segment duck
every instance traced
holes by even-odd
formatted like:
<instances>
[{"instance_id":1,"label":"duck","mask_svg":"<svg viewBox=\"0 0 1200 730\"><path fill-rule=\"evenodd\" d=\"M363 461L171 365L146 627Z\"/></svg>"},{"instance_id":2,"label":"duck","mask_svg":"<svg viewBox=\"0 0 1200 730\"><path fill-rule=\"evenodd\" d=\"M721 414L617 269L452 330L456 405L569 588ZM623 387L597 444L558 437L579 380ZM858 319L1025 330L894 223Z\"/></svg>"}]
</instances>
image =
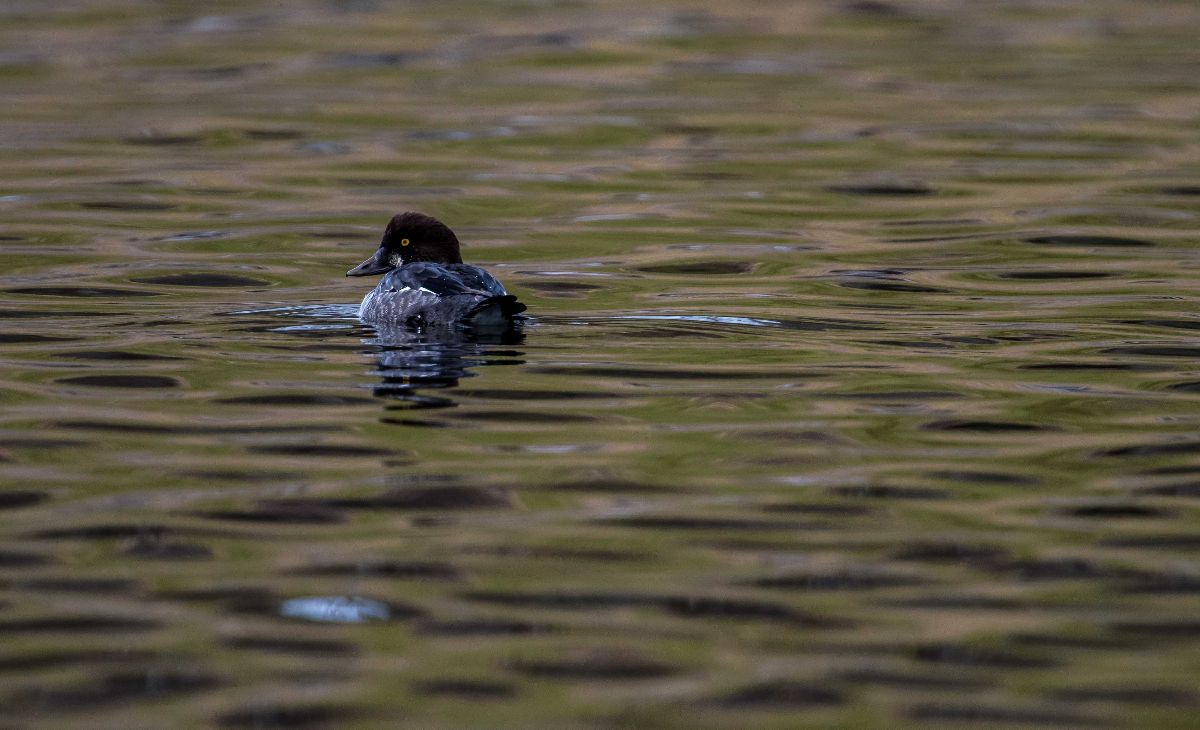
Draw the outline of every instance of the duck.
<instances>
[{"instance_id":1,"label":"duck","mask_svg":"<svg viewBox=\"0 0 1200 730\"><path fill-rule=\"evenodd\" d=\"M521 321L520 313L527 309L492 274L480 267L463 263L458 238L448 226L433 217L411 211L394 215L386 226L380 245L373 255L346 273L349 278L384 274L378 285L363 298L358 317L369 324L415 327L461 325L482 328L512 327Z\"/></svg>"}]
</instances>

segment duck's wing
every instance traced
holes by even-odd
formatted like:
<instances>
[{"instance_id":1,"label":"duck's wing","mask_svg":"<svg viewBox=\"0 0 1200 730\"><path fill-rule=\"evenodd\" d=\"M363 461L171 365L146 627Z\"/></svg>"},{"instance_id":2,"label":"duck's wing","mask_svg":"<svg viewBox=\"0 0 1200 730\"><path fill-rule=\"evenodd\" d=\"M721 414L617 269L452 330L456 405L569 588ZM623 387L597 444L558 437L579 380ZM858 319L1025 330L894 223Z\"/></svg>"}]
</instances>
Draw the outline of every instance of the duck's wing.
<instances>
[{"instance_id":1,"label":"duck's wing","mask_svg":"<svg viewBox=\"0 0 1200 730\"><path fill-rule=\"evenodd\" d=\"M481 285L483 281L458 270L464 265L447 265L425 262L413 262L395 269L386 276L383 283L395 291L406 289L426 292L442 297L464 294L491 294L490 290ZM478 271L488 276L483 270L476 267L464 267Z\"/></svg>"},{"instance_id":2,"label":"duck's wing","mask_svg":"<svg viewBox=\"0 0 1200 730\"><path fill-rule=\"evenodd\" d=\"M491 274L483 268L467 264L453 264L447 266L458 278L473 289L480 291L492 296L505 296L507 292L501 283Z\"/></svg>"}]
</instances>

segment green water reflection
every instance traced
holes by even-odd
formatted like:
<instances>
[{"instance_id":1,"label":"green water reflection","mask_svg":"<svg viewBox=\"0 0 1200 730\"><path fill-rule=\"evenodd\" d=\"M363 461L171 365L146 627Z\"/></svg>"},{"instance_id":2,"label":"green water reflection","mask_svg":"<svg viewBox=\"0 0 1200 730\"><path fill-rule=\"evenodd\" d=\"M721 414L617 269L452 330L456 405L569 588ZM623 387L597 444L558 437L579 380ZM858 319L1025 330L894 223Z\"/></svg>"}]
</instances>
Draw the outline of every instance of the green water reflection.
<instances>
[{"instance_id":1,"label":"green water reflection","mask_svg":"<svg viewBox=\"0 0 1200 730\"><path fill-rule=\"evenodd\" d=\"M574 3L154 3L74 1L0 8L0 266L0 725L19 727L774 727L991 725L1190 727L1196 715L1200 594L1196 329L1200 8L1189 2L1028 2ZM498 339L377 332L353 318L365 283L341 274L373 250L387 217L406 208L434 214L458 231L468 261L484 264L530 307L522 335Z\"/></svg>"}]
</instances>

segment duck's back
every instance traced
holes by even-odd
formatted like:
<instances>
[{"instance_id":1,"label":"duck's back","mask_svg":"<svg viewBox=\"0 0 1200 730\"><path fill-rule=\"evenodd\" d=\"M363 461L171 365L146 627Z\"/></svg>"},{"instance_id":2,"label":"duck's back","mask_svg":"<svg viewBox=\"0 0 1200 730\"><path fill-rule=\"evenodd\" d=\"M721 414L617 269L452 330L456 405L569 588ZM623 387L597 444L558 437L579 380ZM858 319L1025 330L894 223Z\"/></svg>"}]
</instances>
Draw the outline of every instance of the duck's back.
<instances>
[{"instance_id":1,"label":"duck's back","mask_svg":"<svg viewBox=\"0 0 1200 730\"><path fill-rule=\"evenodd\" d=\"M480 267L464 264L442 264L427 262L411 262L391 271L384 276L377 287L365 297L360 308L359 317L365 321L378 323L439 324L466 322L491 325L509 323L515 315L525 310L525 306L509 295L497 279Z\"/></svg>"}]
</instances>

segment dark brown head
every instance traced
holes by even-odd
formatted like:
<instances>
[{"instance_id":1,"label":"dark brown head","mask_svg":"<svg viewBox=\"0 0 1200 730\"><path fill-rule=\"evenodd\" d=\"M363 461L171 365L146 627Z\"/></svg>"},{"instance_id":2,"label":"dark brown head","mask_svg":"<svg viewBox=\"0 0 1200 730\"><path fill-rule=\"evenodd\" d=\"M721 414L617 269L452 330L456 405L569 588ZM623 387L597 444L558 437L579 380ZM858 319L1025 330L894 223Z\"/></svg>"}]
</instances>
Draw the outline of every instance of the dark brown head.
<instances>
[{"instance_id":1,"label":"dark brown head","mask_svg":"<svg viewBox=\"0 0 1200 730\"><path fill-rule=\"evenodd\" d=\"M384 273L409 262L424 261L439 263L462 263L458 239L448 227L436 219L419 213L407 212L394 216L386 227L379 249L363 263L347 272L347 276L364 276Z\"/></svg>"}]
</instances>

